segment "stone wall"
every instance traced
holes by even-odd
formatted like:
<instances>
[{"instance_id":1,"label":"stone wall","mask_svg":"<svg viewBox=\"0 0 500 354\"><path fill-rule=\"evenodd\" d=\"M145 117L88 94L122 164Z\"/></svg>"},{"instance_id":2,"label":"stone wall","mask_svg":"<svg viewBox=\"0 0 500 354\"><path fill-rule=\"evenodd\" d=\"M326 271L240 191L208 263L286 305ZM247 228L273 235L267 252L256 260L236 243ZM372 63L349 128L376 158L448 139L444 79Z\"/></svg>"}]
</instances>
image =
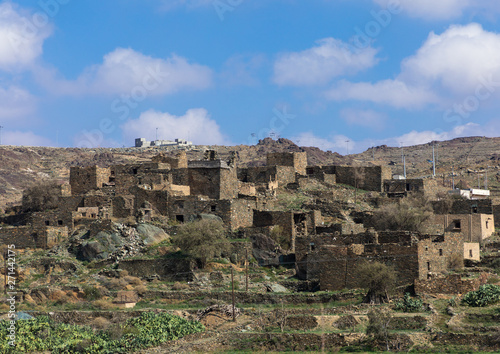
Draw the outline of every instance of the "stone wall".
<instances>
[{"instance_id":1,"label":"stone wall","mask_svg":"<svg viewBox=\"0 0 500 354\"><path fill-rule=\"evenodd\" d=\"M334 166L334 173L336 176L336 183L345 184L353 186L357 184L358 188L365 190L383 192L383 181L392 178L390 168L383 166Z\"/></svg>"},{"instance_id":2,"label":"stone wall","mask_svg":"<svg viewBox=\"0 0 500 354\"><path fill-rule=\"evenodd\" d=\"M463 264L464 247L462 237L460 234L452 233L448 233L442 236L429 237L418 242L418 279L431 279L448 271L450 267L450 263L459 261Z\"/></svg>"},{"instance_id":3,"label":"stone wall","mask_svg":"<svg viewBox=\"0 0 500 354\"><path fill-rule=\"evenodd\" d=\"M47 227L42 231L46 240L46 246L47 248L51 248L57 245L68 238L68 228L66 227Z\"/></svg>"},{"instance_id":4,"label":"stone wall","mask_svg":"<svg viewBox=\"0 0 500 354\"><path fill-rule=\"evenodd\" d=\"M0 244L14 244L17 249L32 248L50 248L58 244L68 237L68 227L45 227L35 228L28 226L23 226L19 227L4 227L0 228Z\"/></svg>"},{"instance_id":5,"label":"stone wall","mask_svg":"<svg viewBox=\"0 0 500 354\"><path fill-rule=\"evenodd\" d=\"M144 259L124 260L120 261L118 266L119 268L127 271L129 275L144 278L151 277L157 275L164 281L192 281L194 278L193 270L196 266L195 261L185 258L177 258L173 259Z\"/></svg>"},{"instance_id":6,"label":"stone wall","mask_svg":"<svg viewBox=\"0 0 500 354\"><path fill-rule=\"evenodd\" d=\"M471 291L477 290L481 284L481 279L474 279L462 280L460 275L456 274L451 274L445 277L427 280L421 279L415 279L414 285L415 287L415 292L418 294L464 294Z\"/></svg>"},{"instance_id":7,"label":"stone wall","mask_svg":"<svg viewBox=\"0 0 500 354\"><path fill-rule=\"evenodd\" d=\"M74 228L73 216L72 211L68 210L57 209L53 210L41 212L36 212L32 214L31 219L31 223L32 227L36 229L40 229L44 228L48 226L57 227L61 227L66 226L71 232Z\"/></svg>"},{"instance_id":8,"label":"stone wall","mask_svg":"<svg viewBox=\"0 0 500 354\"><path fill-rule=\"evenodd\" d=\"M120 195L122 196L117 196L113 198L113 210L112 215L116 218L127 218L130 216L134 215L134 203L135 197L132 195Z\"/></svg>"},{"instance_id":9,"label":"stone wall","mask_svg":"<svg viewBox=\"0 0 500 354\"><path fill-rule=\"evenodd\" d=\"M237 198L238 192L238 180L235 168L215 168L193 167L188 168L188 183L191 195L206 196L212 199L228 199ZM211 161L201 161L204 162L213 162Z\"/></svg>"},{"instance_id":10,"label":"stone wall","mask_svg":"<svg viewBox=\"0 0 500 354\"><path fill-rule=\"evenodd\" d=\"M494 218L492 214L450 214L448 215L433 215L427 223L429 227L435 226L440 228L441 231L459 233L463 235L463 241L474 242L478 242L480 243L485 239L489 237L495 232L494 223Z\"/></svg>"},{"instance_id":11,"label":"stone wall","mask_svg":"<svg viewBox=\"0 0 500 354\"><path fill-rule=\"evenodd\" d=\"M278 182L279 185L285 186L290 183L294 183L296 179L296 174L294 166L278 166L248 167L250 168L239 168L237 172L238 179L242 182L247 182L257 184L266 184L270 182Z\"/></svg>"},{"instance_id":12,"label":"stone wall","mask_svg":"<svg viewBox=\"0 0 500 354\"><path fill-rule=\"evenodd\" d=\"M163 154L161 154L157 155L152 158L152 162L161 163L167 163L173 169L183 168L187 168L188 164L187 155L185 151L182 151L178 153L176 157L170 157Z\"/></svg>"},{"instance_id":13,"label":"stone wall","mask_svg":"<svg viewBox=\"0 0 500 354\"><path fill-rule=\"evenodd\" d=\"M106 184L110 182L111 173L110 168L101 168L97 166L92 166L88 167L70 167L70 175L71 195L79 195L84 194L92 190L96 190Z\"/></svg>"},{"instance_id":14,"label":"stone wall","mask_svg":"<svg viewBox=\"0 0 500 354\"><path fill-rule=\"evenodd\" d=\"M433 201L432 203L434 211L437 214L493 214L493 207L491 199L473 200L461 199L456 200L452 200L451 202L447 200Z\"/></svg>"},{"instance_id":15,"label":"stone wall","mask_svg":"<svg viewBox=\"0 0 500 354\"><path fill-rule=\"evenodd\" d=\"M6 244L14 244L16 248L20 249L29 248L42 248L44 244L44 240L36 235L33 230L30 226L22 226L18 227L4 227L0 228L0 243L5 245Z\"/></svg>"},{"instance_id":16,"label":"stone wall","mask_svg":"<svg viewBox=\"0 0 500 354\"><path fill-rule=\"evenodd\" d=\"M282 152L280 153L268 153L266 165L269 166L289 166L294 167L295 172L301 175L306 175L307 159L307 152Z\"/></svg>"},{"instance_id":17,"label":"stone wall","mask_svg":"<svg viewBox=\"0 0 500 354\"><path fill-rule=\"evenodd\" d=\"M478 243L464 243L464 259L467 260L479 261L481 260L480 253L480 244Z\"/></svg>"},{"instance_id":18,"label":"stone wall","mask_svg":"<svg viewBox=\"0 0 500 354\"><path fill-rule=\"evenodd\" d=\"M320 286L321 290L340 290L346 288L358 288L356 270L359 264L366 261L377 261L388 265L394 268L398 275L396 281L398 285L403 285L414 282L412 281L418 277L418 251L416 245L407 246L395 244L375 245L376 244L362 245L353 245L345 246L323 246L319 254L318 260L321 264L320 275Z\"/></svg>"}]
</instances>

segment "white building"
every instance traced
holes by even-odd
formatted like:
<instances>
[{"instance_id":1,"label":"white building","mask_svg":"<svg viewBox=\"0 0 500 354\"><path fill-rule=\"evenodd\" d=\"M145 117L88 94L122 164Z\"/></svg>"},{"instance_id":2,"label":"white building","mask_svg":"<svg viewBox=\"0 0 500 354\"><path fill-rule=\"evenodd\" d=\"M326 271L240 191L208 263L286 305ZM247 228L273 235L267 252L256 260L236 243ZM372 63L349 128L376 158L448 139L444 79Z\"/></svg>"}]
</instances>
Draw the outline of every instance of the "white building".
<instances>
[{"instance_id":1,"label":"white building","mask_svg":"<svg viewBox=\"0 0 500 354\"><path fill-rule=\"evenodd\" d=\"M449 190L449 194L455 195L459 195L468 199L486 199L490 197L490 192L489 190L481 189L455 189L450 191Z\"/></svg>"},{"instance_id":2,"label":"white building","mask_svg":"<svg viewBox=\"0 0 500 354\"><path fill-rule=\"evenodd\" d=\"M180 139L175 139L175 141L166 140L162 140L148 141L144 138L136 138L135 141L135 147L143 147L164 146L191 146L193 145L191 141L184 140Z\"/></svg>"}]
</instances>

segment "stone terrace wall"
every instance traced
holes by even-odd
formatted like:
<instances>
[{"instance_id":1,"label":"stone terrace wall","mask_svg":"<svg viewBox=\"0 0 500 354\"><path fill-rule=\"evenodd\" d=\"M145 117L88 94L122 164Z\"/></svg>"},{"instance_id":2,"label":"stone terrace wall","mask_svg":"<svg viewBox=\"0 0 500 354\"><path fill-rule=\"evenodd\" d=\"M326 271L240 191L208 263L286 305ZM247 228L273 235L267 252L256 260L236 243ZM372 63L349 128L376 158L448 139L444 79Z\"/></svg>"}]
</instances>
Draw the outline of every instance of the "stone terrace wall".
<instances>
[{"instance_id":1,"label":"stone terrace wall","mask_svg":"<svg viewBox=\"0 0 500 354\"><path fill-rule=\"evenodd\" d=\"M420 279L415 279L414 286L415 284L415 292L418 294L464 294L471 291L477 290L481 284L480 278L476 279L462 280L460 275L448 275L447 277L428 280Z\"/></svg>"},{"instance_id":2,"label":"stone terrace wall","mask_svg":"<svg viewBox=\"0 0 500 354\"><path fill-rule=\"evenodd\" d=\"M4 227L0 228L0 244L14 244L16 248L22 249L25 248L32 248L43 247L43 242L42 237L38 239L34 237L32 228L28 226L23 226L19 227Z\"/></svg>"},{"instance_id":3,"label":"stone terrace wall","mask_svg":"<svg viewBox=\"0 0 500 354\"><path fill-rule=\"evenodd\" d=\"M192 281L194 278L193 270L196 266L194 261L186 258L177 258L175 259L142 259L126 260L120 261L119 266L120 269L127 270L130 275L140 277L151 277L158 274L162 280L173 281Z\"/></svg>"}]
</instances>

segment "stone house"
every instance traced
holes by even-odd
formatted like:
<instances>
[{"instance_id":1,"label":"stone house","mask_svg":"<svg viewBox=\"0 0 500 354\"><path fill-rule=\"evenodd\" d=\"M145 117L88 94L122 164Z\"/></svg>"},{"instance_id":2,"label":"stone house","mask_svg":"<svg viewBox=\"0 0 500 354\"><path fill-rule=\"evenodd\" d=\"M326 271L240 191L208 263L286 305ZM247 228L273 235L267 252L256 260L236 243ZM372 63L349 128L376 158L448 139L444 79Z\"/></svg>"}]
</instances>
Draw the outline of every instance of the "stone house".
<instances>
[{"instance_id":1,"label":"stone house","mask_svg":"<svg viewBox=\"0 0 500 354\"><path fill-rule=\"evenodd\" d=\"M304 238L298 242L296 252L296 265L297 273L302 280L319 280L321 290L337 290L357 287L356 268L361 262L370 261L377 261L393 267L397 273L397 283L401 285L413 283L414 279L430 279L443 276L455 262L462 263L464 259L477 259L479 255L479 245L475 243L465 243L460 235L453 233L447 233L443 235L422 235L418 233L402 231L374 233L368 232L356 235L320 236L313 236L309 238Z\"/></svg>"}]
</instances>

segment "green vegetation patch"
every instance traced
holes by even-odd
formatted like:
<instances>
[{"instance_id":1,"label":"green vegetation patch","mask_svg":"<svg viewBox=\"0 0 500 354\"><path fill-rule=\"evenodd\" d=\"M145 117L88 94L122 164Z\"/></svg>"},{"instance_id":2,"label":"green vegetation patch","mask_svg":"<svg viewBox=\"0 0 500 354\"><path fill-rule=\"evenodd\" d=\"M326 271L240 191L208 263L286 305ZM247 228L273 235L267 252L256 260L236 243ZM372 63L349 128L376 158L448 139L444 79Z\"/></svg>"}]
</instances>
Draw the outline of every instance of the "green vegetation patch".
<instances>
[{"instance_id":1,"label":"green vegetation patch","mask_svg":"<svg viewBox=\"0 0 500 354\"><path fill-rule=\"evenodd\" d=\"M395 304L395 308L397 311L408 312L419 312L423 311L423 303L421 299L415 298L416 299L411 298L410 294L406 293L403 299L399 299Z\"/></svg>"},{"instance_id":2,"label":"green vegetation patch","mask_svg":"<svg viewBox=\"0 0 500 354\"><path fill-rule=\"evenodd\" d=\"M462 301L463 303L473 307L482 307L494 304L500 301L500 286L495 285L491 284L486 284L481 286L477 291L472 291L468 293L464 296Z\"/></svg>"},{"instance_id":3,"label":"green vegetation patch","mask_svg":"<svg viewBox=\"0 0 500 354\"><path fill-rule=\"evenodd\" d=\"M174 340L190 334L204 331L204 326L196 321L189 321L167 313L154 314L150 313L143 313L140 317L129 319L125 324L113 326L108 329L95 331L89 326L70 325L52 322L47 316L41 316L33 320L21 320L16 322L16 332L15 347L10 346L6 336L9 332L10 321L0 321L0 332L4 334L6 340L0 341L0 352L5 353L13 353L39 351L50 351L54 353L124 353L159 345L167 341Z\"/></svg>"}]
</instances>

